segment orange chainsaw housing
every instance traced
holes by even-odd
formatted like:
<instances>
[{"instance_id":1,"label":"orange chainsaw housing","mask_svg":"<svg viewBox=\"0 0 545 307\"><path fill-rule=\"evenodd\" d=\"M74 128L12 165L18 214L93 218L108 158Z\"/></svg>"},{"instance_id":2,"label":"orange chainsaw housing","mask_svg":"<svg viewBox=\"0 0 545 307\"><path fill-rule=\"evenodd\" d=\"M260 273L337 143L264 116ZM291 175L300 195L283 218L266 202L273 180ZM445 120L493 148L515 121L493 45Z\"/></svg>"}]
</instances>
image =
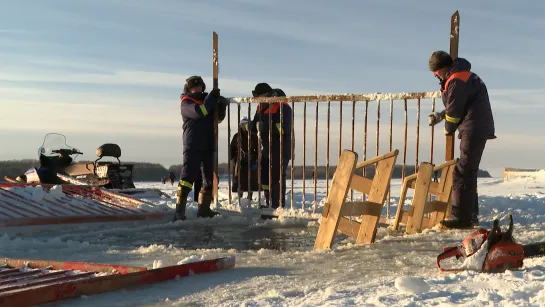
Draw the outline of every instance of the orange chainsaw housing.
<instances>
[{"instance_id":1,"label":"orange chainsaw housing","mask_svg":"<svg viewBox=\"0 0 545 307\"><path fill-rule=\"evenodd\" d=\"M508 269L519 268L523 266L524 253L523 247L521 244L510 242L500 242L493 245L489 250L483 265L483 271L488 272L502 272Z\"/></svg>"},{"instance_id":2,"label":"orange chainsaw housing","mask_svg":"<svg viewBox=\"0 0 545 307\"><path fill-rule=\"evenodd\" d=\"M508 269L515 269L523 266L524 253L524 249L523 245L516 243L512 236L512 228L513 224L511 214L510 217L510 229L506 232L502 232L498 225L498 221L495 219L493 229L489 231L483 228L478 229L466 236L460 246L449 247L445 247L443 252L437 258L437 266L442 271L451 271L456 272L464 270L459 268L449 269L441 267L441 261L449 258L464 259L474 255L482 246L487 241L489 241L488 251L481 268L481 272L503 272Z\"/></svg>"}]
</instances>

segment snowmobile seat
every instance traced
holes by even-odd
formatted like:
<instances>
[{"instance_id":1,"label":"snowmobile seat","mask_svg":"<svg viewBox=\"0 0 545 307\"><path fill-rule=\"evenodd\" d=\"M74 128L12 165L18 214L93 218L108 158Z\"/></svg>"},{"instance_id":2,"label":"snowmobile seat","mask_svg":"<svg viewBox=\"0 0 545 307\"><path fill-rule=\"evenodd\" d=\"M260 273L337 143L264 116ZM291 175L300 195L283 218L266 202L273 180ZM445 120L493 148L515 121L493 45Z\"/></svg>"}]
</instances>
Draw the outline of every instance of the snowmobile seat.
<instances>
[{"instance_id":1,"label":"snowmobile seat","mask_svg":"<svg viewBox=\"0 0 545 307\"><path fill-rule=\"evenodd\" d=\"M119 156L120 158L121 156L121 148L116 144L110 143L106 143L97 148L96 153L96 154L98 158L95 162L99 160L104 157L113 157L117 159L120 164Z\"/></svg>"},{"instance_id":2,"label":"snowmobile seat","mask_svg":"<svg viewBox=\"0 0 545 307\"><path fill-rule=\"evenodd\" d=\"M104 157L112 157L117 158L121 157L121 150L119 146L117 144L107 143L108 144L104 144L97 149L96 152L97 157L101 158Z\"/></svg>"}]
</instances>

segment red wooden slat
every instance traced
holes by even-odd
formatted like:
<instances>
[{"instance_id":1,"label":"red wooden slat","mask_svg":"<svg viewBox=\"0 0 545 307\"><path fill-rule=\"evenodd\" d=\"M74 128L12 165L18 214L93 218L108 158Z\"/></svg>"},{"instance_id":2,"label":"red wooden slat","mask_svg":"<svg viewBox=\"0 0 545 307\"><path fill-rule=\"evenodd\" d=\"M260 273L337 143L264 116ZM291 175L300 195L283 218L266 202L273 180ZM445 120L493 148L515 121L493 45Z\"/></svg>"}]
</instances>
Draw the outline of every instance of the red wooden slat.
<instances>
[{"instance_id":1,"label":"red wooden slat","mask_svg":"<svg viewBox=\"0 0 545 307\"><path fill-rule=\"evenodd\" d=\"M110 193L95 187L83 186L61 185L64 195L57 199L43 199L43 204L48 204L49 208L42 208L39 202L35 202L7 189L10 188L22 188L30 186L37 186L37 184L5 183L0 183L0 195L3 199L0 203L0 227L13 226L21 226L97 222L143 220L158 220L163 218L168 214L154 212L137 208L137 204L147 203L127 196L119 197L114 193ZM69 204L74 200L80 202L82 206L73 206ZM51 189L54 185L43 184L42 187L46 190Z\"/></svg>"},{"instance_id":2,"label":"red wooden slat","mask_svg":"<svg viewBox=\"0 0 545 307\"><path fill-rule=\"evenodd\" d=\"M33 272L33 274L22 276L20 276L15 278L11 278L4 280L0 281L0 285L8 284L12 283L16 283L24 280L33 279L37 280L67 273L70 270L63 270L59 271L56 271L44 273L40 271L41 272L35 273L37 272Z\"/></svg>"},{"instance_id":3,"label":"red wooden slat","mask_svg":"<svg viewBox=\"0 0 545 307\"><path fill-rule=\"evenodd\" d=\"M93 199L85 198L87 196L79 194L75 192L67 190L63 192L71 198L71 199L75 199L78 201L94 207L90 207L90 209L94 210L100 213L101 214L117 214L122 213L121 211L113 209ZM79 198L75 196L80 196L83 198Z\"/></svg>"},{"instance_id":4,"label":"red wooden slat","mask_svg":"<svg viewBox=\"0 0 545 307\"><path fill-rule=\"evenodd\" d=\"M60 202L44 199L44 201L48 203L59 207L67 211L71 212L75 214L93 214L93 212L86 209L87 208L82 208L74 206L69 206L71 205L61 202Z\"/></svg>"},{"instance_id":5,"label":"red wooden slat","mask_svg":"<svg viewBox=\"0 0 545 307\"><path fill-rule=\"evenodd\" d=\"M52 208L46 208L40 207L40 203L37 202L33 200L24 198L24 197L12 191L3 189L0 189L0 194L13 200L21 202L30 206L33 208L39 209L51 215L56 215L58 214L63 215L63 213L56 210Z\"/></svg>"},{"instance_id":6,"label":"red wooden slat","mask_svg":"<svg viewBox=\"0 0 545 307\"><path fill-rule=\"evenodd\" d=\"M8 286L9 287L0 288L0 294L11 291L18 290L24 290L24 288L31 288L39 285L50 284L57 284L64 281L84 278L88 278L97 273L93 272L85 272L85 273L70 275L66 275L58 277L54 277L49 279L44 280L40 280L30 281L23 284ZM28 290L33 290L32 288Z\"/></svg>"},{"instance_id":7,"label":"red wooden slat","mask_svg":"<svg viewBox=\"0 0 545 307\"><path fill-rule=\"evenodd\" d=\"M21 259L9 258L1 259L0 257L0 263L4 262L5 263L12 267L20 267L27 266L33 268L59 270L66 270L89 271L108 273L116 272L122 274L126 274L132 272L138 272L148 270L144 267L106 264L82 262L57 261L33 259Z\"/></svg>"},{"instance_id":8,"label":"red wooden slat","mask_svg":"<svg viewBox=\"0 0 545 307\"><path fill-rule=\"evenodd\" d=\"M84 223L105 222L111 222L145 220L160 220L172 214L170 213L149 213L145 214L130 214L108 215L98 215L76 216L48 217L34 217L24 218L0 219L0 227L30 226L42 225L59 224Z\"/></svg>"},{"instance_id":9,"label":"red wooden slat","mask_svg":"<svg viewBox=\"0 0 545 307\"><path fill-rule=\"evenodd\" d=\"M5 292L0 294L0 306L33 306L52 302L64 299L106 292L128 287L153 283L176 278L178 276L187 276L191 274L198 274L217 271L232 268L235 264L234 257L229 257L202 261L174 266L169 266L156 269L124 274L118 274L94 277L77 280L60 281L62 283L41 286L26 290Z\"/></svg>"},{"instance_id":10,"label":"red wooden slat","mask_svg":"<svg viewBox=\"0 0 545 307\"><path fill-rule=\"evenodd\" d=\"M9 202L5 201L6 206L2 203L0 203L0 208L2 208L4 210L8 210L18 215L29 218L33 215L34 215L41 216L38 214L36 214L25 209L26 208L21 208L18 206ZM28 215L22 212L30 212L32 215Z\"/></svg>"},{"instance_id":11,"label":"red wooden slat","mask_svg":"<svg viewBox=\"0 0 545 307\"><path fill-rule=\"evenodd\" d=\"M16 217L6 212L6 210L0 210L0 214L6 217L11 218ZM4 208L5 206L9 206L8 204L2 201L0 201L0 208Z\"/></svg>"},{"instance_id":12,"label":"red wooden slat","mask_svg":"<svg viewBox=\"0 0 545 307\"><path fill-rule=\"evenodd\" d=\"M24 276L34 274L40 272L40 270L38 269L30 269L32 270L24 271L19 271L13 272L9 274L5 274L0 276L0 280L4 280L10 278Z\"/></svg>"},{"instance_id":13,"label":"red wooden slat","mask_svg":"<svg viewBox=\"0 0 545 307\"><path fill-rule=\"evenodd\" d=\"M20 268L9 268L11 269L7 269L0 271L0 276L2 276L6 274L9 274L15 272L19 272L20 270Z\"/></svg>"},{"instance_id":14,"label":"red wooden slat","mask_svg":"<svg viewBox=\"0 0 545 307\"><path fill-rule=\"evenodd\" d=\"M112 210L114 210L120 213L134 213L135 211L109 202L104 200L104 198L94 193L88 191L84 191L87 189L76 189L73 187L66 187L67 189L68 190L75 194L90 198L96 201L97 200L103 205L105 205Z\"/></svg>"}]
</instances>

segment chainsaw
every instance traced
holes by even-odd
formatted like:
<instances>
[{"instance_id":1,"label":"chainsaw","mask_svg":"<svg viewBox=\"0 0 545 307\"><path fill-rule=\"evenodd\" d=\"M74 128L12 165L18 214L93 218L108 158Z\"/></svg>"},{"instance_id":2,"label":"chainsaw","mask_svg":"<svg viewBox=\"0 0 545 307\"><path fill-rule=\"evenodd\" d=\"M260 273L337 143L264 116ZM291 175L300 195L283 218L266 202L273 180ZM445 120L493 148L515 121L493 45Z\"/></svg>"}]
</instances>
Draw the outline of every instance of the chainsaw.
<instances>
[{"instance_id":1,"label":"chainsaw","mask_svg":"<svg viewBox=\"0 0 545 307\"><path fill-rule=\"evenodd\" d=\"M502 232L498 220L494 220L492 228L490 231L480 227L465 238L460 246L449 247L445 247L440 255L437 256L437 265L440 271L453 272L458 272L466 270L466 268L447 268L441 267L441 261L451 258L464 261L469 258L474 257L472 262L476 271L491 273L503 272L510 269L517 269L523 267L523 260L528 258L545 256L545 242L534 243L523 245L515 242L513 235L513 219L511 213L509 216L509 227L506 232Z\"/></svg>"}]
</instances>

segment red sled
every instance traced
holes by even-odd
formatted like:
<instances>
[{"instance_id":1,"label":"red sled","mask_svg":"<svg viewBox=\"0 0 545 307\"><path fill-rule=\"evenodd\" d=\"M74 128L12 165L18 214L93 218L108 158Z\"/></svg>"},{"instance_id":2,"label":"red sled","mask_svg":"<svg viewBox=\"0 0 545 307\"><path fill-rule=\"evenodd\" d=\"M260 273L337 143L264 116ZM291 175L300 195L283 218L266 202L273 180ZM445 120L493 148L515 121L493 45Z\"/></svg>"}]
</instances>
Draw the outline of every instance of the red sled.
<instances>
[{"instance_id":1,"label":"red sled","mask_svg":"<svg viewBox=\"0 0 545 307\"><path fill-rule=\"evenodd\" d=\"M235 267L235 256L219 258L153 269L140 267L78 262L68 262L41 260L15 259L6 258L0 261L0 307L15 307L34 306L71 298L107 292L129 287L159 282L189 275L207 273Z\"/></svg>"}]
</instances>

